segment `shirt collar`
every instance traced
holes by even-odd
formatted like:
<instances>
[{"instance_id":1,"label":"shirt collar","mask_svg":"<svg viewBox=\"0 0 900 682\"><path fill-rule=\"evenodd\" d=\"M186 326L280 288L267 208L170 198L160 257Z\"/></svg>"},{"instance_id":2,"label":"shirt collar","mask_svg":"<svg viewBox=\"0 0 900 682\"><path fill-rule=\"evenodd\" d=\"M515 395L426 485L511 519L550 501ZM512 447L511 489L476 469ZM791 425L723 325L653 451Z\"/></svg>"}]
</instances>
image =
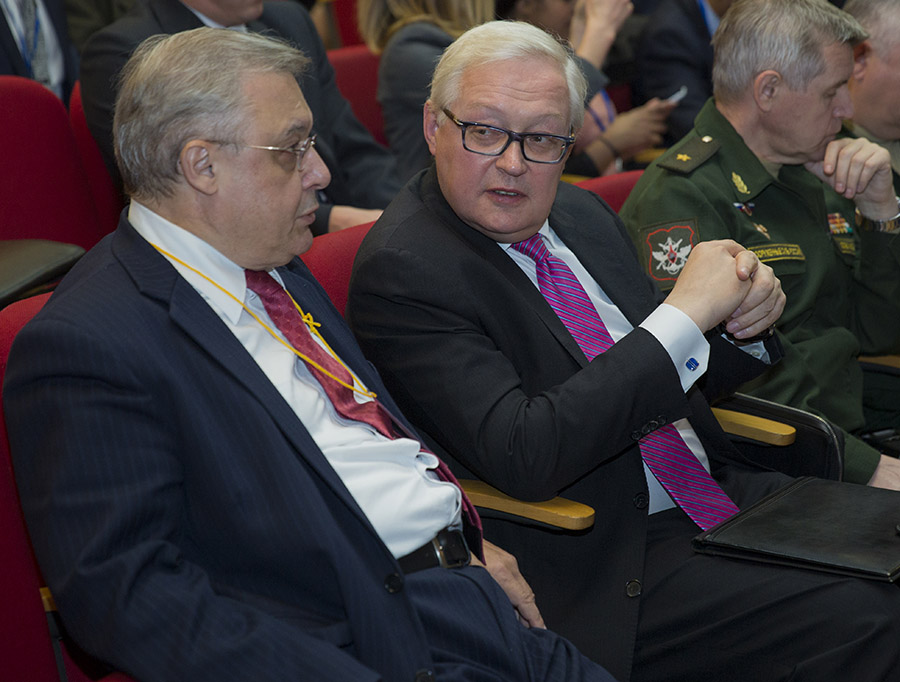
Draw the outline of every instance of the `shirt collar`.
<instances>
[{"instance_id":1,"label":"shirt collar","mask_svg":"<svg viewBox=\"0 0 900 682\"><path fill-rule=\"evenodd\" d=\"M198 11L186 5L186 6L192 13L196 15L205 26L212 28L223 28L246 33L248 30L246 24L242 24L231 26L225 26L215 21Z\"/></svg>"},{"instance_id":2,"label":"shirt collar","mask_svg":"<svg viewBox=\"0 0 900 682\"><path fill-rule=\"evenodd\" d=\"M135 230L152 245L162 249L172 256L162 254L188 282L212 305L221 311L235 325L242 313L247 291L244 269L227 258L207 242L188 231L169 221L140 203L132 200L130 205L128 217ZM278 273L273 270L270 274L283 285ZM230 296L219 288L220 286L236 298Z\"/></svg>"}]
</instances>

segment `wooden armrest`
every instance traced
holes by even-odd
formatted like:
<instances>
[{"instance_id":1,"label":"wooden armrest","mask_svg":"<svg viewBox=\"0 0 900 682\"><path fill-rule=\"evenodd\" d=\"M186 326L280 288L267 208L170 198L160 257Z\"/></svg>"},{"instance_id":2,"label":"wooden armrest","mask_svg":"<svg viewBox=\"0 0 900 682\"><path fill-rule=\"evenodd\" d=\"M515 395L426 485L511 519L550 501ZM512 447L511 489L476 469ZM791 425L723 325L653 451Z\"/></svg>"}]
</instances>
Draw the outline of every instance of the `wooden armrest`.
<instances>
[{"instance_id":1,"label":"wooden armrest","mask_svg":"<svg viewBox=\"0 0 900 682\"><path fill-rule=\"evenodd\" d=\"M723 430L727 433L748 438L771 445L784 446L792 444L796 437L796 429L792 426L773 420L723 408L711 408Z\"/></svg>"},{"instance_id":2,"label":"wooden armrest","mask_svg":"<svg viewBox=\"0 0 900 682\"><path fill-rule=\"evenodd\" d=\"M862 356L858 358L859 362L884 366L893 368L900 369L900 356L896 355L884 355L882 356Z\"/></svg>"},{"instance_id":3,"label":"wooden armrest","mask_svg":"<svg viewBox=\"0 0 900 682\"><path fill-rule=\"evenodd\" d=\"M577 502L558 497L542 502L526 502L510 497L484 482L476 480L459 480L461 486L475 506L521 517L566 530L583 530L591 527L594 521L595 513L590 506Z\"/></svg>"}]
</instances>

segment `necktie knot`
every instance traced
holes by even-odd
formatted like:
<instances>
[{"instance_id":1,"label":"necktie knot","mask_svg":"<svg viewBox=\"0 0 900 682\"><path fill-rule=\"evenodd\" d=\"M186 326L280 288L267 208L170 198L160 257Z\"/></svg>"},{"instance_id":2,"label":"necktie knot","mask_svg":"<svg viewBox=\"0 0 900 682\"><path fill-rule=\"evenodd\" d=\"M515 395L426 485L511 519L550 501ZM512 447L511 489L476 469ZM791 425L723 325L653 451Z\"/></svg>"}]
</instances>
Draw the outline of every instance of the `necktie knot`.
<instances>
[{"instance_id":1,"label":"necktie knot","mask_svg":"<svg viewBox=\"0 0 900 682\"><path fill-rule=\"evenodd\" d=\"M248 288L253 291L264 300L270 300L277 293L277 289L281 289L276 280L265 271L245 270L245 277Z\"/></svg>"},{"instance_id":2,"label":"necktie knot","mask_svg":"<svg viewBox=\"0 0 900 682\"><path fill-rule=\"evenodd\" d=\"M539 264L546 262L550 255L548 250L544 243L540 233L536 233L528 239L512 244L512 248L526 255Z\"/></svg>"}]
</instances>

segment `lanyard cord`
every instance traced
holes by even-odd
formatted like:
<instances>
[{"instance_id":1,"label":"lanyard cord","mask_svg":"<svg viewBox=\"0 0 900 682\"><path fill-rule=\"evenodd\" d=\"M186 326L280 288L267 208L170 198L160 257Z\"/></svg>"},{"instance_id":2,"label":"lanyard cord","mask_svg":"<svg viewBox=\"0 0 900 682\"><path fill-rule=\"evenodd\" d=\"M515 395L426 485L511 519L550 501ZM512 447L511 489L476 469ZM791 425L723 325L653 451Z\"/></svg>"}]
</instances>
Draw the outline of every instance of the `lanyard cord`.
<instances>
[{"instance_id":1,"label":"lanyard cord","mask_svg":"<svg viewBox=\"0 0 900 682\"><path fill-rule=\"evenodd\" d=\"M24 18L18 6L16 8L18 15L18 22L12 21L15 26L18 41L20 44L20 52L29 74L34 77L32 65L32 61L37 45L38 35L40 31L40 8L35 4L35 17L33 34L30 46L27 39L27 31L29 27L24 25ZM4 4L11 19L13 15L11 7L8 1L4 0Z\"/></svg>"},{"instance_id":2,"label":"lanyard cord","mask_svg":"<svg viewBox=\"0 0 900 682\"><path fill-rule=\"evenodd\" d=\"M154 248L160 253L198 275L217 288L236 302L264 328L273 338L284 346L306 363L314 367L332 379L350 390L372 399L377 397L375 393L367 389L361 390L337 377L317 363L300 352L280 336L243 302L215 281L203 273L172 254L151 243ZM360 381L333 350L317 329L322 324L315 321L310 313L305 313L296 302L290 294L286 291L294 306L309 329L310 333L320 340L329 354L357 381Z\"/></svg>"}]
</instances>

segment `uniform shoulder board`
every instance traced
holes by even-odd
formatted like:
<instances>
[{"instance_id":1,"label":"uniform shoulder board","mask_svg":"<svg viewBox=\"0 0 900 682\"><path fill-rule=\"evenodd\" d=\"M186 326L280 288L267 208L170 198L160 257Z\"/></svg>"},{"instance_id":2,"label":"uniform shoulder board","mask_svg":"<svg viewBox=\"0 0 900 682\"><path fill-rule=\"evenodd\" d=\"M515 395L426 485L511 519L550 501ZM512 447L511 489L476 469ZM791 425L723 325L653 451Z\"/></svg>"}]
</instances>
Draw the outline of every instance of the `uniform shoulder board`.
<instances>
[{"instance_id":1,"label":"uniform shoulder board","mask_svg":"<svg viewBox=\"0 0 900 682\"><path fill-rule=\"evenodd\" d=\"M719 142L708 136L690 138L670 151L658 160L657 165L668 170L684 174L690 173L715 155L721 146Z\"/></svg>"}]
</instances>

